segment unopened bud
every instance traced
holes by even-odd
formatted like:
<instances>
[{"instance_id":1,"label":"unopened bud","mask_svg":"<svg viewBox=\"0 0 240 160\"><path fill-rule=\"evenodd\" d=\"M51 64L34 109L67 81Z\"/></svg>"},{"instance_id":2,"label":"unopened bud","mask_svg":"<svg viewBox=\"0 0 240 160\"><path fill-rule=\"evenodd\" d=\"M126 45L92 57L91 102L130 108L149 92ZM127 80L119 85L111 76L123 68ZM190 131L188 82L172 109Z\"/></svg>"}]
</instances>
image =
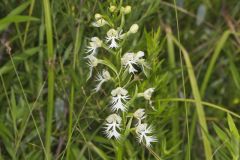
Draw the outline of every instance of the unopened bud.
<instances>
[{"instance_id":1,"label":"unopened bud","mask_svg":"<svg viewBox=\"0 0 240 160\"><path fill-rule=\"evenodd\" d=\"M133 34L137 32L139 28L138 24L134 24L130 27L129 32Z\"/></svg>"},{"instance_id":2,"label":"unopened bud","mask_svg":"<svg viewBox=\"0 0 240 160\"><path fill-rule=\"evenodd\" d=\"M98 13L95 14L95 19L98 20L102 18L102 15Z\"/></svg>"},{"instance_id":3,"label":"unopened bud","mask_svg":"<svg viewBox=\"0 0 240 160\"><path fill-rule=\"evenodd\" d=\"M126 6L124 9L124 14L129 14L131 11L131 6Z\"/></svg>"},{"instance_id":4,"label":"unopened bud","mask_svg":"<svg viewBox=\"0 0 240 160\"><path fill-rule=\"evenodd\" d=\"M123 13L124 13L125 8L123 7L121 7L120 12Z\"/></svg>"},{"instance_id":5,"label":"unopened bud","mask_svg":"<svg viewBox=\"0 0 240 160\"><path fill-rule=\"evenodd\" d=\"M111 5L109 8L110 12L115 12L116 10L116 6Z\"/></svg>"}]
</instances>

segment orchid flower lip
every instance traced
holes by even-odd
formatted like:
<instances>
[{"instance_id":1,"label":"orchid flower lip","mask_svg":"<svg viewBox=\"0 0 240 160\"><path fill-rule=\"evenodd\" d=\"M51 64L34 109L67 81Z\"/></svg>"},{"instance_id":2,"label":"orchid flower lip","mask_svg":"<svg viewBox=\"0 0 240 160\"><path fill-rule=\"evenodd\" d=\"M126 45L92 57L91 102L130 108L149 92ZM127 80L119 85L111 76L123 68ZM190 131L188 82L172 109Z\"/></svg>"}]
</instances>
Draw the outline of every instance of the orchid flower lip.
<instances>
[{"instance_id":1,"label":"orchid flower lip","mask_svg":"<svg viewBox=\"0 0 240 160\"><path fill-rule=\"evenodd\" d=\"M89 53L93 55L96 55L97 53L98 48L102 47L102 41L97 37L92 37L90 42L89 43L89 44L86 49L86 53Z\"/></svg>"},{"instance_id":2,"label":"orchid flower lip","mask_svg":"<svg viewBox=\"0 0 240 160\"><path fill-rule=\"evenodd\" d=\"M112 97L111 106L110 104L111 109L114 113L116 111L118 112L119 110L123 112L126 112L127 110L127 108L126 103L129 98L128 91L126 89L119 87L113 90L112 91L111 93Z\"/></svg>"},{"instance_id":3,"label":"orchid flower lip","mask_svg":"<svg viewBox=\"0 0 240 160\"><path fill-rule=\"evenodd\" d=\"M122 30L116 30L112 28L107 32L106 41L108 43L110 42L109 48L111 49L113 48L117 49L115 48L119 48L119 46L118 41L123 38Z\"/></svg>"},{"instance_id":4,"label":"orchid flower lip","mask_svg":"<svg viewBox=\"0 0 240 160\"><path fill-rule=\"evenodd\" d=\"M109 140L111 138L113 137L118 140L119 138L120 140L121 134L120 135L121 127L121 123L122 119L119 115L115 114L113 114L109 115L106 119L105 126L103 128L105 129L104 132Z\"/></svg>"},{"instance_id":5,"label":"orchid flower lip","mask_svg":"<svg viewBox=\"0 0 240 160\"><path fill-rule=\"evenodd\" d=\"M102 70L102 72L98 73L96 79L96 80L98 83L94 89L93 90L93 91L98 92L100 90L103 83L111 79L111 77L110 73L106 70L104 70L106 69Z\"/></svg>"},{"instance_id":6,"label":"orchid flower lip","mask_svg":"<svg viewBox=\"0 0 240 160\"><path fill-rule=\"evenodd\" d=\"M147 147L151 147L151 143L153 142L157 142L157 138L153 135L152 134L153 130L152 126L148 126L148 124L146 123L141 123L143 124L139 124L136 128L137 139L139 143L144 143Z\"/></svg>"}]
</instances>

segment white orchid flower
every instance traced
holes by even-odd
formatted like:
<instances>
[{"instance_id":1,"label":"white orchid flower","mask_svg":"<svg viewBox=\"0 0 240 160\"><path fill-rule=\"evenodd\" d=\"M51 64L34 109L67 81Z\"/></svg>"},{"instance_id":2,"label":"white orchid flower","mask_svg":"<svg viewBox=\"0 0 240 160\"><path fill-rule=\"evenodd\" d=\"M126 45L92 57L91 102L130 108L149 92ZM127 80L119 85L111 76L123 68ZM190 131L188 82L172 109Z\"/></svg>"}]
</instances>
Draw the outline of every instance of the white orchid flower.
<instances>
[{"instance_id":1,"label":"white orchid flower","mask_svg":"<svg viewBox=\"0 0 240 160\"><path fill-rule=\"evenodd\" d=\"M128 92L126 89L119 87L117 88L111 91L113 92L111 92L112 98L111 109L112 111L116 111L121 110L123 112L125 112L127 109L125 104L128 99L129 99Z\"/></svg>"},{"instance_id":2,"label":"white orchid flower","mask_svg":"<svg viewBox=\"0 0 240 160\"><path fill-rule=\"evenodd\" d=\"M96 80L98 83L94 89L95 92L98 92L100 90L103 83L111 79L110 73L106 70L101 71L103 72L97 74L97 76Z\"/></svg>"},{"instance_id":3,"label":"white orchid flower","mask_svg":"<svg viewBox=\"0 0 240 160\"><path fill-rule=\"evenodd\" d=\"M114 29L110 29L107 33L106 42L108 43L110 42L109 48L118 48L119 46L117 42L119 40L123 37L122 33L121 35L122 31L119 31Z\"/></svg>"},{"instance_id":4,"label":"white orchid flower","mask_svg":"<svg viewBox=\"0 0 240 160\"><path fill-rule=\"evenodd\" d=\"M105 125L104 127L105 131L104 132L109 139L113 137L116 139L119 139L121 135L120 135L119 131L120 133L121 127L120 129L122 118L116 114L113 114L109 115L106 119Z\"/></svg>"},{"instance_id":5,"label":"white orchid flower","mask_svg":"<svg viewBox=\"0 0 240 160\"><path fill-rule=\"evenodd\" d=\"M133 74L138 71L137 70L135 67L140 65L140 63L144 56L144 52L140 51L136 53L131 52L125 53L121 59L121 61L122 65L126 68L128 68L129 73L133 73Z\"/></svg>"},{"instance_id":6,"label":"white orchid flower","mask_svg":"<svg viewBox=\"0 0 240 160\"><path fill-rule=\"evenodd\" d=\"M141 125L142 120L146 118L145 113L145 109L139 108L141 109L136 110L133 114L133 115L138 121L136 125L137 127L140 123Z\"/></svg>"},{"instance_id":7,"label":"white orchid flower","mask_svg":"<svg viewBox=\"0 0 240 160\"><path fill-rule=\"evenodd\" d=\"M89 46L87 46L87 50L86 51L87 53L92 52L89 54L96 55L97 51L98 48L102 47L102 40L101 40L97 37L92 37L90 43L89 41Z\"/></svg>"},{"instance_id":8,"label":"white orchid flower","mask_svg":"<svg viewBox=\"0 0 240 160\"><path fill-rule=\"evenodd\" d=\"M88 64L90 72L89 77L88 77L89 79L92 75L93 68L97 66L100 60L95 57L95 56L91 54L85 57L86 58L88 59L87 65Z\"/></svg>"},{"instance_id":9,"label":"white orchid flower","mask_svg":"<svg viewBox=\"0 0 240 160\"><path fill-rule=\"evenodd\" d=\"M96 15L95 13L95 21L93 22L92 23L93 26L96 27L101 27L109 23L104 19L102 15L97 13Z\"/></svg>"},{"instance_id":10,"label":"white orchid flower","mask_svg":"<svg viewBox=\"0 0 240 160\"><path fill-rule=\"evenodd\" d=\"M152 134L153 130L152 127L147 125L147 123L142 123L144 124L139 124L136 128L137 139L139 143L144 143L147 147L151 147L151 143L153 142L157 142L157 138L153 135Z\"/></svg>"},{"instance_id":11,"label":"white orchid flower","mask_svg":"<svg viewBox=\"0 0 240 160\"><path fill-rule=\"evenodd\" d=\"M151 98L153 93L155 89L156 88L149 88L142 93L138 93L138 97L144 97L145 100L149 101L149 105L154 109L155 109L153 105L152 106L152 102Z\"/></svg>"}]
</instances>

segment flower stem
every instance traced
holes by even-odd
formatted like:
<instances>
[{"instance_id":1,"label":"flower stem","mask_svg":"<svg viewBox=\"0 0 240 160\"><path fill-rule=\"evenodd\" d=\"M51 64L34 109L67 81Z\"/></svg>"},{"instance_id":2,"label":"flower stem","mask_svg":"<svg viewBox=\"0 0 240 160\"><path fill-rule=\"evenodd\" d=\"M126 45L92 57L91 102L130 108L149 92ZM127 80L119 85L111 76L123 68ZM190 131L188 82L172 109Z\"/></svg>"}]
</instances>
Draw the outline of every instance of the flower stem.
<instances>
[{"instance_id":1,"label":"flower stem","mask_svg":"<svg viewBox=\"0 0 240 160\"><path fill-rule=\"evenodd\" d=\"M115 160L122 160L123 158L122 154L123 156L123 145L121 141L119 145L118 143L117 150L117 159Z\"/></svg>"},{"instance_id":2,"label":"flower stem","mask_svg":"<svg viewBox=\"0 0 240 160\"><path fill-rule=\"evenodd\" d=\"M51 17L51 13L49 0L43 0L44 13L45 17L46 34L47 38L47 42L48 60L48 103L47 112L46 131L45 141L46 153L46 159L49 160L51 159L51 139L52 121L52 117L54 106L54 60L53 41L52 24Z\"/></svg>"}]
</instances>

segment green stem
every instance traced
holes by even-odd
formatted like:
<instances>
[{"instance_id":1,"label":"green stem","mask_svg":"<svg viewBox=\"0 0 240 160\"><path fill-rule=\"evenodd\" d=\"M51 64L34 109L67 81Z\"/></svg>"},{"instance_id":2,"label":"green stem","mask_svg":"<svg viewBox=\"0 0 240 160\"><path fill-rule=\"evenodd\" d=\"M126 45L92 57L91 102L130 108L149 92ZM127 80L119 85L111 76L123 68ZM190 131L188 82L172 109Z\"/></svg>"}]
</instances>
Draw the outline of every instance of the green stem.
<instances>
[{"instance_id":1,"label":"green stem","mask_svg":"<svg viewBox=\"0 0 240 160\"><path fill-rule=\"evenodd\" d=\"M47 41L48 60L48 104L47 111L46 130L45 144L46 150L46 159L49 160L51 159L51 139L52 125L52 121L54 106L54 81L55 77L54 72L54 59L53 40L52 26L51 13L49 0L43 0L44 13L45 17L45 22Z\"/></svg>"},{"instance_id":2,"label":"green stem","mask_svg":"<svg viewBox=\"0 0 240 160\"><path fill-rule=\"evenodd\" d=\"M184 102L185 113L185 117L187 133L187 153L185 159L190 160L191 153L191 149L189 141L190 137L189 133L189 129L188 114L187 104L185 103ZM182 79L183 93L184 99L186 96L185 81L183 67L183 61L182 57L181 50L179 50L179 54L181 65L181 75ZM179 43L181 43L180 36L179 27L178 18L178 14L177 9L176 0L174 0L174 5L175 13L177 28L177 36ZM177 117L179 113L178 112L180 111L177 111L177 113L176 117ZM176 160L180 157L175 157ZM173 132L178 132L177 130ZM177 123L176 121L175 123Z\"/></svg>"},{"instance_id":3,"label":"green stem","mask_svg":"<svg viewBox=\"0 0 240 160\"><path fill-rule=\"evenodd\" d=\"M123 145L120 141L120 144L118 144L117 149L117 159L115 160L122 160L123 158L122 159L123 151Z\"/></svg>"},{"instance_id":4,"label":"green stem","mask_svg":"<svg viewBox=\"0 0 240 160\"><path fill-rule=\"evenodd\" d=\"M25 47L26 42L27 38L27 34L29 30L30 22L29 20L26 25L24 34L23 43L23 47ZM31 3L29 11L29 16L33 15L32 14L35 3L35 0L31 0Z\"/></svg>"},{"instance_id":5,"label":"green stem","mask_svg":"<svg viewBox=\"0 0 240 160\"><path fill-rule=\"evenodd\" d=\"M175 58L175 54L174 47L173 43L169 35L171 34L171 30L170 28L166 28L167 36L167 45L169 60L169 66L172 71L173 69L173 75L175 75L174 69L176 68ZM178 144L180 140L179 135L179 120L178 122L179 114L179 109L180 108L174 107L171 109L174 110L174 115L172 119L172 134L173 144ZM175 78L172 83L171 88L172 91L175 91L174 96L177 96L177 90L178 90L177 86L177 82L176 78ZM176 147L175 151L177 151L179 148L180 147ZM176 159L180 157L178 157L173 158ZM176 102L176 106L178 105Z\"/></svg>"},{"instance_id":6,"label":"green stem","mask_svg":"<svg viewBox=\"0 0 240 160\"><path fill-rule=\"evenodd\" d=\"M67 148L67 150L66 159L69 160L70 158L70 153L71 149L70 151L71 145L72 129L72 120L73 122L72 117L73 117L74 101L74 94L75 96L74 91L74 84L72 84L71 87L70 101L69 108L69 120L68 125L69 123L68 128L68 140L69 144Z\"/></svg>"},{"instance_id":7,"label":"green stem","mask_svg":"<svg viewBox=\"0 0 240 160\"><path fill-rule=\"evenodd\" d=\"M66 153L67 158L65 159L69 160L71 159L70 156L71 141L72 133L73 119L74 103L75 91L74 93L75 88L74 81L73 79L71 86L70 100L69 109L69 116L68 139L69 144L67 148L67 155ZM75 41L74 48L74 52L73 65L73 69L75 73L76 67L77 55L79 51L81 43L80 40L81 42L80 38L82 34L83 29L80 30L80 24L77 28Z\"/></svg>"}]
</instances>

